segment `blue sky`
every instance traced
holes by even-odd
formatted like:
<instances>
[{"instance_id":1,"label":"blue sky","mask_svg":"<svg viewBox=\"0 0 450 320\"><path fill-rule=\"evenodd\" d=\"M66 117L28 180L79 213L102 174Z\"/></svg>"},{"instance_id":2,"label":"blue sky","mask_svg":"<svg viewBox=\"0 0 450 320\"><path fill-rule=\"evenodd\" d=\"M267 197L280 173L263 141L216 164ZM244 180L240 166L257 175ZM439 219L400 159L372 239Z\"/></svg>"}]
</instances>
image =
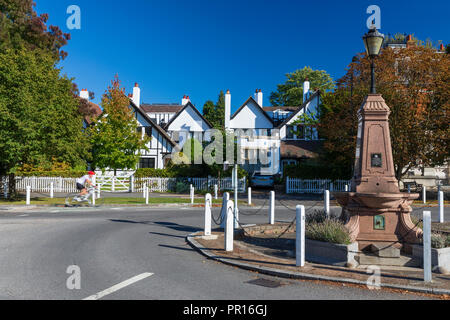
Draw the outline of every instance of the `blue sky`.
<instances>
[{"instance_id":1,"label":"blue sky","mask_svg":"<svg viewBox=\"0 0 450 320\"><path fill-rule=\"evenodd\" d=\"M220 90L231 89L233 112L259 87L264 92L264 105L269 106L269 94L275 90L277 84L284 82L285 74L306 66L326 71L336 80L342 76L353 55L364 50L361 37L367 30L366 21L369 16L366 12L368 5L378 5L381 9L381 32L385 34L398 32L412 34L421 39L442 40L445 44L449 42L450 29L447 18L450 11L450 2L446 0L410 1L350 1L242 0L238 1L198 0L185 1L161 0L89 0L35 0L37 13L50 13L49 24L59 25L63 31L71 33L72 38L64 49L70 54L61 65L64 73L74 78L79 87L94 91L96 96L94 102L100 103L101 96L117 72L128 94L136 81L140 85L142 103L180 103L184 94L189 95L193 103L201 110L206 100L216 101ZM66 25L68 5L77 4L81 10L81 30L69 30Z\"/></svg>"}]
</instances>

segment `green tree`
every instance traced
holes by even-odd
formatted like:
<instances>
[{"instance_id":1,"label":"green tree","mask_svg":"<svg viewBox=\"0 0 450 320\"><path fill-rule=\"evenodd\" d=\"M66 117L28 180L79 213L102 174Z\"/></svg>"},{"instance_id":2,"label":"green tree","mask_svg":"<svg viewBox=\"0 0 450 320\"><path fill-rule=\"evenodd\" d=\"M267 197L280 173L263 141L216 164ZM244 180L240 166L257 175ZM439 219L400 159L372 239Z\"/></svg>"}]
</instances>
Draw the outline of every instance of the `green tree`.
<instances>
[{"instance_id":1,"label":"green tree","mask_svg":"<svg viewBox=\"0 0 450 320\"><path fill-rule=\"evenodd\" d=\"M210 100L205 103L203 107L203 116L212 124L214 129L224 130L225 104L225 96L222 90L220 92L217 103L215 104Z\"/></svg>"},{"instance_id":2,"label":"green tree","mask_svg":"<svg viewBox=\"0 0 450 320\"><path fill-rule=\"evenodd\" d=\"M120 82L117 75L102 98L103 113L94 121L94 125L89 129L90 139L92 144L93 162L93 166L102 170L109 168L115 171L119 169L135 169L139 161L141 150L148 150L146 145L150 140L146 135L143 139L138 130L138 123L133 112L130 108L130 103L128 98L126 97L124 89L120 87Z\"/></svg>"},{"instance_id":3,"label":"green tree","mask_svg":"<svg viewBox=\"0 0 450 320\"><path fill-rule=\"evenodd\" d=\"M277 86L277 91L271 93L270 98L271 104L275 106L297 106L303 104L303 85L307 78L313 90L316 88L325 92L334 89L335 87L334 81L326 71L320 70L314 70L309 67L305 67L290 73L286 74L286 82Z\"/></svg>"},{"instance_id":4,"label":"green tree","mask_svg":"<svg viewBox=\"0 0 450 320\"><path fill-rule=\"evenodd\" d=\"M72 92L73 85L71 79L60 75L61 70L55 67L55 61L53 56L47 52L39 49L31 51L23 49L5 49L0 51L0 174L13 174L17 168L25 164L41 167L50 165L54 160L68 163L74 166L81 165L88 157L88 145L81 129L83 118L79 112L77 102Z\"/></svg>"}]
</instances>

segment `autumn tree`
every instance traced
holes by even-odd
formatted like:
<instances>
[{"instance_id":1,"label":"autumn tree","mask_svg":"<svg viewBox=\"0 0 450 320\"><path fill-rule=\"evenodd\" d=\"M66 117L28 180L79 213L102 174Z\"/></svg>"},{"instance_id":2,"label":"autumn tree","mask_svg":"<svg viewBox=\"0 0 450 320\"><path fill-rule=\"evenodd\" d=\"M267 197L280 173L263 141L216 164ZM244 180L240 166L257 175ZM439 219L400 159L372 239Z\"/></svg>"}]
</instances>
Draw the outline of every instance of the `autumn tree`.
<instances>
[{"instance_id":1,"label":"autumn tree","mask_svg":"<svg viewBox=\"0 0 450 320\"><path fill-rule=\"evenodd\" d=\"M129 99L125 94L125 89L120 87L120 81L117 74L114 79L103 96L101 104L104 112L98 117L94 119L94 125L89 129L90 141L92 145L93 167L101 169L112 169L115 171L121 169L130 169L134 170L139 162L141 150L148 150L146 144L151 140L147 135L142 138L142 134L138 132L139 125L131 108Z\"/></svg>"},{"instance_id":2,"label":"autumn tree","mask_svg":"<svg viewBox=\"0 0 450 320\"><path fill-rule=\"evenodd\" d=\"M410 168L418 166L431 166L441 164L447 160L450 153L449 147L450 99L450 66L449 55L444 53L438 53L435 49L424 46L418 46L397 50L385 48L376 60L376 74L377 92L381 94L392 111L389 119L395 169L397 180L401 178ZM353 62L349 65L346 75L337 82L337 88L334 93L325 94L322 98L323 103L319 127L320 137L325 138L323 159L330 163L346 166L353 166L355 153L357 129L357 112L369 91L370 75L370 61L365 54L360 54L354 58Z\"/></svg>"}]
</instances>

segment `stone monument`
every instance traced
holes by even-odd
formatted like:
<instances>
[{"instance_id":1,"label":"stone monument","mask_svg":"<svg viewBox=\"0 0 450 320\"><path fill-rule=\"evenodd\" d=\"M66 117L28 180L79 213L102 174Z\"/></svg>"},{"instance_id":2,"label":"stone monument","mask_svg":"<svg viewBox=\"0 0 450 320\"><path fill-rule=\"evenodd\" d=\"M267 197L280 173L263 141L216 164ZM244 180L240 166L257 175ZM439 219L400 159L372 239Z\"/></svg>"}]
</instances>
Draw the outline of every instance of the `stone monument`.
<instances>
[{"instance_id":1,"label":"stone monument","mask_svg":"<svg viewBox=\"0 0 450 320\"><path fill-rule=\"evenodd\" d=\"M345 209L347 221L346 226L350 233L352 241L357 241L359 245L359 250L365 250L377 251L378 257L397 257L400 253L400 249L406 253L411 253L411 244L419 243L422 236L422 230L413 224L410 217L412 201L419 198L419 194L401 193L395 175L392 152L388 117L389 119L390 110L381 95L372 93L368 95L358 113L359 120L354 174L349 192L334 192L333 194L340 205Z\"/></svg>"}]
</instances>

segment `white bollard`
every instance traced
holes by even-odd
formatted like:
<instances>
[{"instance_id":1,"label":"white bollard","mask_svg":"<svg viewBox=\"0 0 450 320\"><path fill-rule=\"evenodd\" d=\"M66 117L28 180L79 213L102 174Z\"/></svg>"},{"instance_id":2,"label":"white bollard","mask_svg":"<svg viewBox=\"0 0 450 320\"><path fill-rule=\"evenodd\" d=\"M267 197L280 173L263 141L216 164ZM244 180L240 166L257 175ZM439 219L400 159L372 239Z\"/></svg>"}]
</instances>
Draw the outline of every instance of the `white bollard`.
<instances>
[{"instance_id":1,"label":"white bollard","mask_svg":"<svg viewBox=\"0 0 450 320\"><path fill-rule=\"evenodd\" d=\"M423 211L423 257L424 279L425 282L432 282L432 272L431 249L431 211Z\"/></svg>"},{"instance_id":2,"label":"white bollard","mask_svg":"<svg viewBox=\"0 0 450 320\"><path fill-rule=\"evenodd\" d=\"M30 205L31 191L31 186L27 186L26 189L26 205Z\"/></svg>"},{"instance_id":3,"label":"white bollard","mask_svg":"<svg viewBox=\"0 0 450 320\"><path fill-rule=\"evenodd\" d=\"M8 197L8 184L6 178L4 180L4 190L3 188L4 194L4 198L7 199Z\"/></svg>"},{"instance_id":4,"label":"white bollard","mask_svg":"<svg viewBox=\"0 0 450 320\"><path fill-rule=\"evenodd\" d=\"M440 223L444 223L444 193L443 191L439 191L438 193L438 197L439 215L439 221Z\"/></svg>"},{"instance_id":5,"label":"white bollard","mask_svg":"<svg viewBox=\"0 0 450 320\"><path fill-rule=\"evenodd\" d=\"M205 197L205 218L204 235L206 236L210 236L211 234L211 214L212 198L211 194L207 193Z\"/></svg>"},{"instance_id":6,"label":"white bollard","mask_svg":"<svg viewBox=\"0 0 450 320\"><path fill-rule=\"evenodd\" d=\"M92 196L92 205L95 206L96 204L96 192L94 189Z\"/></svg>"},{"instance_id":7,"label":"white bollard","mask_svg":"<svg viewBox=\"0 0 450 320\"><path fill-rule=\"evenodd\" d=\"M349 186L347 185L345 185L345 192L348 192L349 190Z\"/></svg>"},{"instance_id":8,"label":"white bollard","mask_svg":"<svg viewBox=\"0 0 450 320\"><path fill-rule=\"evenodd\" d=\"M304 267L305 263L305 207L302 205L298 205L296 208L296 266L303 267Z\"/></svg>"},{"instance_id":9,"label":"white bollard","mask_svg":"<svg viewBox=\"0 0 450 320\"><path fill-rule=\"evenodd\" d=\"M269 214L269 224L274 225L275 221L275 193L276 192L272 191L270 193L270 197Z\"/></svg>"},{"instance_id":10,"label":"white bollard","mask_svg":"<svg viewBox=\"0 0 450 320\"><path fill-rule=\"evenodd\" d=\"M225 229L226 223L226 210L227 204L230 199L230 194L227 192L223 194L223 198L222 207L221 216L222 222L220 227L224 229Z\"/></svg>"},{"instance_id":11,"label":"white bollard","mask_svg":"<svg viewBox=\"0 0 450 320\"><path fill-rule=\"evenodd\" d=\"M225 208L226 212L225 218L226 216L225 231L225 251L229 252L233 251L234 229L234 222L233 224L234 216L234 203L232 200L229 200Z\"/></svg>"},{"instance_id":12,"label":"white bollard","mask_svg":"<svg viewBox=\"0 0 450 320\"><path fill-rule=\"evenodd\" d=\"M146 196L147 183L144 183L143 190L143 198L147 197Z\"/></svg>"},{"instance_id":13,"label":"white bollard","mask_svg":"<svg viewBox=\"0 0 450 320\"><path fill-rule=\"evenodd\" d=\"M54 184L52 181L50 184L50 198L53 199L54 197Z\"/></svg>"},{"instance_id":14,"label":"white bollard","mask_svg":"<svg viewBox=\"0 0 450 320\"><path fill-rule=\"evenodd\" d=\"M195 190L193 186L191 185L190 193L191 203L192 204L194 204L194 200Z\"/></svg>"},{"instance_id":15,"label":"white bollard","mask_svg":"<svg viewBox=\"0 0 450 320\"><path fill-rule=\"evenodd\" d=\"M324 209L327 215L328 217L330 213L330 192L327 190L325 190L324 195Z\"/></svg>"},{"instance_id":16,"label":"white bollard","mask_svg":"<svg viewBox=\"0 0 450 320\"><path fill-rule=\"evenodd\" d=\"M146 186L145 193L145 197L146 205L150 204L149 203L149 190L148 186Z\"/></svg>"},{"instance_id":17,"label":"white bollard","mask_svg":"<svg viewBox=\"0 0 450 320\"><path fill-rule=\"evenodd\" d=\"M248 205L251 205L252 203L252 190L250 186L248 189Z\"/></svg>"},{"instance_id":18,"label":"white bollard","mask_svg":"<svg viewBox=\"0 0 450 320\"><path fill-rule=\"evenodd\" d=\"M101 197L101 184L99 184L97 190L97 198L100 199Z\"/></svg>"},{"instance_id":19,"label":"white bollard","mask_svg":"<svg viewBox=\"0 0 450 320\"><path fill-rule=\"evenodd\" d=\"M423 203L426 204L426 186L423 186L422 195L423 199Z\"/></svg>"},{"instance_id":20,"label":"white bollard","mask_svg":"<svg viewBox=\"0 0 450 320\"><path fill-rule=\"evenodd\" d=\"M215 198L217 201L218 197L218 185L216 185L218 184L214 185L214 190Z\"/></svg>"}]
</instances>

